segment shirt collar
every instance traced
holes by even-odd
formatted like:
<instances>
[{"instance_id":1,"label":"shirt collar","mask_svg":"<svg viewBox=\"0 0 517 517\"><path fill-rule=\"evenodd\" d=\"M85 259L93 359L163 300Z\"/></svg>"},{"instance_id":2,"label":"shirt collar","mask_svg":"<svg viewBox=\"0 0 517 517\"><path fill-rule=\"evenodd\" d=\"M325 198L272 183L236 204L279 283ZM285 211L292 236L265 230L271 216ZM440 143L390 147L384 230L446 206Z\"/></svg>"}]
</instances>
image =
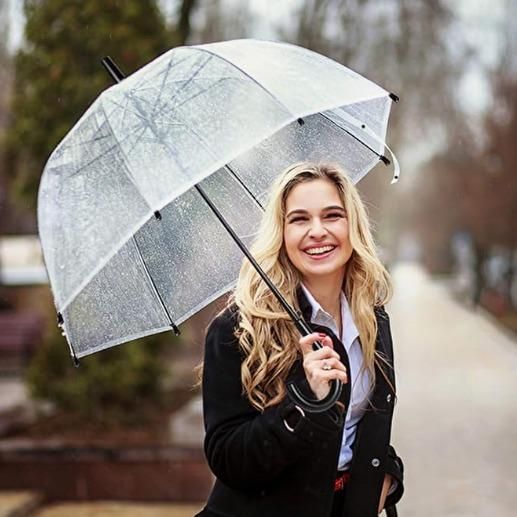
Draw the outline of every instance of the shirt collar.
<instances>
[{"instance_id":1,"label":"shirt collar","mask_svg":"<svg viewBox=\"0 0 517 517\"><path fill-rule=\"evenodd\" d=\"M323 309L319 303L304 285L300 284L304 295L310 305L312 313L310 318L312 323L319 324L329 327L334 331L337 337L341 340L347 352L355 340L359 337L359 333L353 319L349 305L345 295L341 290L341 317L343 330L338 329L333 317Z\"/></svg>"}]
</instances>

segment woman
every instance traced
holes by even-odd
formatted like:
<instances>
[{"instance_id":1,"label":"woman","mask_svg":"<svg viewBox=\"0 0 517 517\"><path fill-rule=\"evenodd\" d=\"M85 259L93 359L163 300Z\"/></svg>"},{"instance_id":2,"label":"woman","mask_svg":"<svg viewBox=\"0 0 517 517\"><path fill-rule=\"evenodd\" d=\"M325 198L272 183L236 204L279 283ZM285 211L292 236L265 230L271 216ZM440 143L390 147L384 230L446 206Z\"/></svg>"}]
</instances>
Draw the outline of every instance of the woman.
<instances>
[{"instance_id":1,"label":"woman","mask_svg":"<svg viewBox=\"0 0 517 517\"><path fill-rule=\"evenodd\" d=\"M289 302L302 313L315 333L302 338L276 299L247 260L243 262L237 285L227 308L212 322L207 333L203 371L203 401L206 433L205 452L210 466L217 479L205 508L197 516L274 517L309 516L369 517L396 503L402 494L402 463L389 443L395 391L392 344L388 318L383 306L391 293L388 274L376 256L365 209L357 191L342 169L332 164L301 163L288 168L274 184L257 239L252 248L253 255ZM329 381L336 379L344 383L340 401L328 411L316 414L304 412L286 396L286 383L294 380L306 395L322 399L329 393ZM316 351L311 348L315 340L327 345Z\"/></svg>"}]
</instances>

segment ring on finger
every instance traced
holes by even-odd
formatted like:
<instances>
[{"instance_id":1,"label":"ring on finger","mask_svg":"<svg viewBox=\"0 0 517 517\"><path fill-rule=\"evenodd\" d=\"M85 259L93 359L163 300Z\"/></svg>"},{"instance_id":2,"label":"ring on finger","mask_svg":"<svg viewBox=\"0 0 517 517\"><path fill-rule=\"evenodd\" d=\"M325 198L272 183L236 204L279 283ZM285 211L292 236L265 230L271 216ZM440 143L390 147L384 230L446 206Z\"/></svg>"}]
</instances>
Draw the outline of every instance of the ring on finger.
<instances>
[{"instance_id":1,"label":"ring on finger","mask_svg":"<svg viewBox=\"0 0 517 517\"><path fill-rule=\"evenodd\" d=\"M332 369L332 366L326 361L324 361L323 364L322 369L326 371L328 371Z\"/></svg>"}]
</instances>

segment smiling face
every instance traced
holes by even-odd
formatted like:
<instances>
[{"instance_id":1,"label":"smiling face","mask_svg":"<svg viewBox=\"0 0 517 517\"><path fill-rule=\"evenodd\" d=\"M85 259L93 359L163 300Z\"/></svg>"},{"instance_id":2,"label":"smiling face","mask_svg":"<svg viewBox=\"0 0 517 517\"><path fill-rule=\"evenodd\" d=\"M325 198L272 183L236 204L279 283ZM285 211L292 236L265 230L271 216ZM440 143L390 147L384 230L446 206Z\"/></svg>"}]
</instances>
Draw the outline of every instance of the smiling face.
<instances>
[{"instance_id":1,"label":"smiling face","mask_svg":"<svg viewBox=\"0 0 517 517\"><path fill-rule=\"evenodd\" d=\"M284 243L287 255L291 262L301 274L304 282L311 283L319 280L334 281L342 283L347 263L351 256L353 250L349 238L349 232L347 215L343 203L336 187L331 181L324 179L316 179L296 185L287 196L285 205L284 238Z\"/></svg>"}]
</instances>

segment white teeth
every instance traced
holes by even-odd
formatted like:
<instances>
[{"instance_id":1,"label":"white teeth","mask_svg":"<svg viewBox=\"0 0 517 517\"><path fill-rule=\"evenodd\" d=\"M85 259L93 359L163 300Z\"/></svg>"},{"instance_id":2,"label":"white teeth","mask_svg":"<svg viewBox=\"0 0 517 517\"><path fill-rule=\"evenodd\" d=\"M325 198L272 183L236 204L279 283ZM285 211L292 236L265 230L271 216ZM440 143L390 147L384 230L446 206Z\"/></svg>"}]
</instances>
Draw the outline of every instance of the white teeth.
<instances>
[{"instance_id":1,"label":"white teeth","mask_svg":"<svg viewBox=\"0 0 517 517\"><path fill-rule=\"evenodd\" d=\"M323 247L307 249L306 252L311 255L322 254L330 251L334 249L336 247L332 246L323 246Z\"/></svg>"}]
</instances>

